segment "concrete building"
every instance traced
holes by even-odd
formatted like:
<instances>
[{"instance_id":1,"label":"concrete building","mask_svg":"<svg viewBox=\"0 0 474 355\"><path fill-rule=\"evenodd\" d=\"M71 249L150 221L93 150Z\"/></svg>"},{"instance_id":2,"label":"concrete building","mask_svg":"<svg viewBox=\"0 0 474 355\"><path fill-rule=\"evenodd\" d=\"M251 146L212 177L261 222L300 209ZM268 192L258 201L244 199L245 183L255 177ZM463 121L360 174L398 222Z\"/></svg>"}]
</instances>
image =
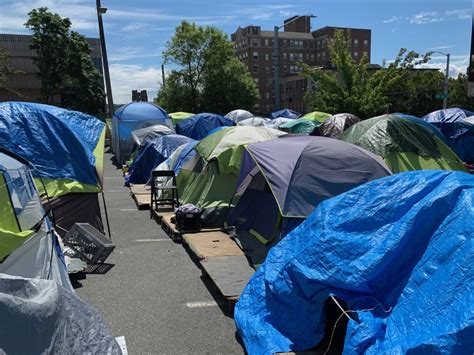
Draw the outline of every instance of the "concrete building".
<instances>
[{"instance_id":1,"label":"concrete building","mask_svg":"<svg viewBox=\"0 0 474 355\"><path fill-rule=\"evenodd\" d=\"M295 20L296 16L285 20L283 31L279 32L280 59L281 87L281 107L289 107L288 105L299 107L300 112L305 110L302 100L295 101L287 96L289 91L301 93L301 85L295 77L294 81L291 76L296 76L302 70L296 63L303 62L311 66L319 66L325 68L332 68L329 52L328 42L334 35L336 27L324 27L311 33L311 17L303 16ZM274 32L262 30L259 26L240 27L231 36L237 57L243 63L254 79L259 89L260 95L260 101L254 109L258 113L265 114L273 111L275 107L274 99L275 95L274 88L274 71L273 62ZM362 58L363 53L367 53L370 61L371 41L371 29L360 29L340 28L350 34L351 42L351 54L356 61Z\"/></svg>"},{"instance_id":2,"label":"concrete building","mask_svg":"<svg viewBox=\"0 0 474 355\"><path fill-rule=\"evenodd\" d=\"M21 73L9 75L7 87L21 95L9 91L0 89L0 102L5 101L18 101L41 102L41 88L40 81L38 77L38 69L35 65L33 59L36 55L34 50L30 49L32 42L32 38L30 35L8 34L0 34L0 45L5 47L10 56L10 66L15 69L21 71ZM101 74L103 73L102 68L102 59L100 47L100 42L98 38L86 38L92 51L91 56L94 64ZM59 95L53 99L53 104L57 105L61 104ZM101 85L104 87L102 78Z\"/></svg>"}]
</instances>

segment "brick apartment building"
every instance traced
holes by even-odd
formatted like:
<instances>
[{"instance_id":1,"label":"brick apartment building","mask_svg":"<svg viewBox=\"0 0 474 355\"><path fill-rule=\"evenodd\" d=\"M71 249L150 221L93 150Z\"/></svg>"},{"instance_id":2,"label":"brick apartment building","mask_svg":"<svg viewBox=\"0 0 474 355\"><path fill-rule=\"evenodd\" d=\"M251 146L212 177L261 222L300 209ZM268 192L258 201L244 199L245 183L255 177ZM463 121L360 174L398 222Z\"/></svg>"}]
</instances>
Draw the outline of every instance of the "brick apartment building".
<instances>
[{"instance_id":1,"label":"brick apartment building","mask_svg":"<svg viewBox=\"0 0 474 355\"><path fill-rule=\"evenodd\" d=\"M357 62L366 52L370 62L371 46L371 30L350 28L326 27L311 32L311 17L303 16L295 20L295 16L284 21L284 29L279 34L281 86L281 107L290 108L300 112L306 111L301 95L306 89L304 82L298 74L301 70L296 62L303 62L309 65L326 69L332 68L328 44L337 29L342 29L349 34L351 41L351 55ZM259 89L261 100L255 107L255 111L262 114L271 112L275 109L274 98L274 77L273 58L274 32L262 30L259 26L248 26L244 28L239 28L231 35L231 39L234 44L237 58L242 61L254 79Z\"/></svg>"},{"instance_id":2,"label":"brick apartment building","mask_svg":"<svg viewBox=\"0 0 474 355\"><path fill-rule=\"evenodd\" d=\"M41 88L40 81L38 77L38 69L34 63L33 58L36 54L34 50L30 49L30 45L32 45L32 36L28 35L10 34L0 34L0 45L5 47L10 56L10 66L15 69L21 71L21 73L9 75L7 83L7 87L19 93L18 95L10 91L0 89L0 102L5 101L18 101L41 102ZM93 63L102 75L102 57L100 47L100 42L98 38L86 38L92 51L91 56ZM60 105L60 100L59 95L53 99L53 104ZM103 78L101 78L100 83L104 88Z\"/></svg>"}]
</instances>

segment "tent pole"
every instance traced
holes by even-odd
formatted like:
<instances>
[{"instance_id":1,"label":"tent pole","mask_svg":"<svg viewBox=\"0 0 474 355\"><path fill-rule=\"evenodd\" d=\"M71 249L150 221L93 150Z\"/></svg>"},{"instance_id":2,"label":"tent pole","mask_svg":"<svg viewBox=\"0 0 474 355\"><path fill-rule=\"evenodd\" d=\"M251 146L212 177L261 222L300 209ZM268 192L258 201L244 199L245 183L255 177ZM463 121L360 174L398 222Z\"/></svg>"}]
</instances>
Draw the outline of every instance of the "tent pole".
<instances>
[{"instance_id":1,"label":"tent pole","mask_svg":"<svg viewBox=\"0 0 474 355\"><path fill-rule=\"evenodd\" d=\"M107 209L104 192L103 191L101 192L103 201L105 217L106 217L107 230L109 235L109 240L112 241L112 237L110 227L108 215Z\"/></svg>"}]
</instances>

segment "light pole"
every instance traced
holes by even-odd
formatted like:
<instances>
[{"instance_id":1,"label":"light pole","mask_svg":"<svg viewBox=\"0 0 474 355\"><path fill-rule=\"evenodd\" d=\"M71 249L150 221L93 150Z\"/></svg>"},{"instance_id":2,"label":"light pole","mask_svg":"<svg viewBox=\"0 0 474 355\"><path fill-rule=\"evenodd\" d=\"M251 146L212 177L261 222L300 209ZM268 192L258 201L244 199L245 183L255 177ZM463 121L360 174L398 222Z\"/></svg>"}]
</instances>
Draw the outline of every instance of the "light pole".
<instances>
[{"instance_id":1,"label":"light pole","mask_svg":"<svg viewBox=\"0 0 474 355\"><path fill-rule=\"evenodd\" d=\"M103 27L102 14L106 13L107 8L101 6L101 0L96 0L97 16L98 18L99 32L101 47L103 65L105 81L109 115L112 117L114 113L114 107L112 93L109 70L107 53L106 46L104 31Z\"/></svg>"},{"instance_id":2,"label":"light pole","mask_svg":"<svg viewBox=\"0 0 474 355\"><path fill-rule=\"evenodd\" d=\"M450 57L450 53L445 53L437 51L431 52L434 53L440 54L446 56L446 65L444 83L443 103L443 109L447 109L448 97L448 93L449 75Z\"/></svg>"},{"instance_id":3,"label":"light pole","mask_svg":"<svg viewBox=\"0 0 474 355\"><path fill-rule=\"evenodd\" d=\"M165 63L164 62L161 64L162 78L162 88L164 89L166 88L165 79L165 66L164 68Z\"/></svg>"},{"instance_id":4,"label":"light pole","mask_svg":"<svg viewBox=\"0 0 474 355\"><path fill-rule=\"evenodd\" d=\"M290 21L286 22L283 26L274 26L274 56L273 54L274 60L274 76L275 98L275 111L280 110L280 55L279 38L278 33L280 29L289 24L303 17L307 16L311 18L315 18L316 16L312 15L301 15L294 18Z\"/></svg>"}]
</instances>

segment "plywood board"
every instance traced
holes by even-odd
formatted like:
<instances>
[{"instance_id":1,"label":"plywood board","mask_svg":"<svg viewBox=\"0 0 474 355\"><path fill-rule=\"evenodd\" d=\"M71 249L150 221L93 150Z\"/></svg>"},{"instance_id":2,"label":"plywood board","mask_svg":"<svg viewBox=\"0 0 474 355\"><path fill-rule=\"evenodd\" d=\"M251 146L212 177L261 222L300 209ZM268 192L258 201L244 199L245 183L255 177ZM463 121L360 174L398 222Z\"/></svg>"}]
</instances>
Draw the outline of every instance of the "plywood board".
<instances>
[{"instance_id":1,"label":"plywood board","mask_svg":"<svg viewBox=\"0 0 474 355\"><path fill-rule=\"evenodd\" d=\"M234 299L238 299L240 295L255 271L249 264L246 257L243 255L238 256L230 256L210 257L207 259L201 261L201 265L225 298L232 300Z\"/></svg>"},{"instance_id":2,"label":"plywood board","mask_svg":"<svg viewBox=\"0 0 474 355\"><path fill-rule=\"evenodd\" d=\"M151 196L151 186L148 186L144 184L131 184L130 187L131 193L134 195L142 195L147 194Z\"/></svg>"},{"instance_id":3,"label":"plywood board","mask_svg":"<svg viewBox=\"0 0 474 355\"><path fill-rule=\"evenodd\" d=\"M184 234L183 239L198 259L206 259L210 257L225 256L235 256L244 255L243 251L239 247L226 233L219 231L211 231L209 232L203 232L191 234Z\"/></svg>"}]
</instances>

